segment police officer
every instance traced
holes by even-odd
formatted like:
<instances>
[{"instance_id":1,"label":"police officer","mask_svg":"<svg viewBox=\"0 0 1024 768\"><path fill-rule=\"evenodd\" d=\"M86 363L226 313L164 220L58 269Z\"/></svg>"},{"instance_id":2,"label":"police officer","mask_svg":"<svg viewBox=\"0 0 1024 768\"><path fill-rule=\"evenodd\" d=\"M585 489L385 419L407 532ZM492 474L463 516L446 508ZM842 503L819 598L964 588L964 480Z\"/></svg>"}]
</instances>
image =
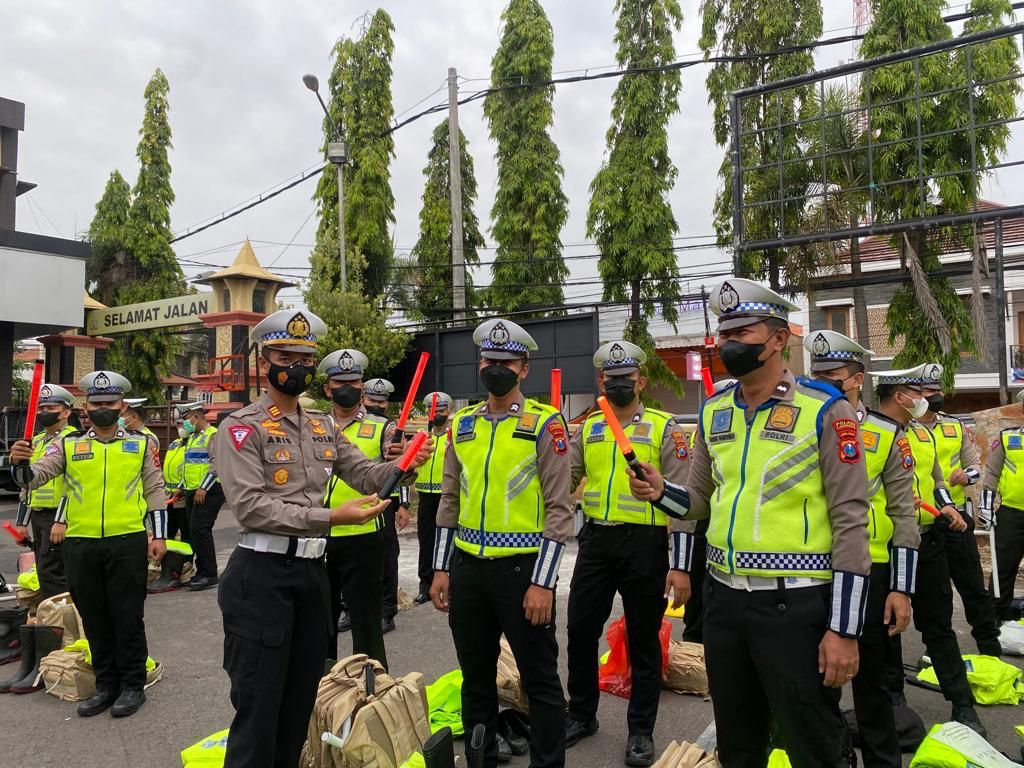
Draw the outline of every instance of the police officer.
<instances>
[{"instance_id":1,"label":"police officer","mask_svg":"<svg viewBox=\"0 0 1024 768\"><path fill-rule=\"evenodd\" d=\"M188 436L183 427L184 422L179 416L176 422L176 436L169 444L162 463L165 491L168 500L167 509L167 539L175 539L180 531L183 541L188 541L188 533L184 518L185 502L181 492L184 482L184 465L185 441Z\"/></svg>"},{"instance_id":2,"label":"police officer","mask_svg":"<svg viewBox=\"0 0 1024 768\"><path fill-rule=\"evenodd\" d=\"M593 411L569 445L573 488L585 475L589 481L583 495L583 510L586 520L578 536L579 548L569 592L568 619L568 688L570 701L566 732L567 748L598 730L598 643L616 592L621 594L629 640L632 686L627 720L629 736L625 753L626 765L648 766L654 761L653 733L661 690L662 657L659 636L667 595L672 595L676 609L685 603L690 591L688 555L691 551L692 522L674 532L670 569L668 519L659 507L632 498L624 460L601 410ZM639 346L619 339L602 345L593 356L600 388L631 441L639 458L657 467L668 480L678 485L685 483L689 455L684 432L669 414L642 405L639 397L648 382L641 372L648 356Z\"/></svg>"},{"instance_id":3,"label":"police officer","mask_svg":"<svg viewBox=\"0 0 1024 768\"><path fill-rule=\"evenodd\" d=\"M436 532L436 518L441 496L444 463L448 442L446 436L452 402L450 396L442 392L431 392L422 400L429 413L432 407L435 411L433 422L429 426L435 441L435 448L430 460L418 470L415 486L418 496L417 521L417 534L419 547L418 564L419 592L414 599L414 604L423 604L430 601L429 591L433 580L433 551Z\"/></svg>"},{"instance_id":4,"label":"police officer","mask_svg":"<svg viewBox=\"0 0 1024 768\"><path fill-rule=\"evenodd\" d=\"M963 532L967 525L959 514L947 489L939 466L934 434L917 420L927 412L928 404L923 388L938 385L942 375L942 365L932 363L902 370L872 371L871 376L876 379L875 394L879 402L878 411L905 427L914 465L914 501L935 505L941 513L942 522L936 525L936 518L919 506L915 515L921 531L915 589L912 596L914 625L921 634L945 697L952 705L951 719L960 722L985 736L985 730L978 718L952 623L952 593L944 539L939 525ZM898 634L890 637L887 663L890 690L897 702L905 704L903 693L902 650Z\"/></svg>"},{"instance_id":5,"label":"police officer","mask_svg":"<svg viewBox=\"0 0 1024 768\"><path fill-rule=\"evenodd\" d=\"M252 340L259 345L258 372L270 385L259 401L236 411L224 420L212 444L212 457L229 507L243 529L240 540L220 578L218 599L225 628L224 666L231 680L231 701L236 710L228 738L225 766L296 765L304 742L331 633L330 585L323 558L326 545L322 537L333 525L366 523L380 514L386 505L372 497L356 497L331 510L322 503L332 468L347 484L364 492L379 488L394 471L392 464L372 463L335 428L327 414L302 409L298 398L314 380L317 339L327 331L322 321L311 313L291 309L271 313L252 330ZM417 466L429 457L427 448L414 461Z\"/></svg>"},{"instance_id":6,"label":"police officer","mask_svg":"<svg viewBox=\"0 0 1024 768\"><path fill-rule=\"evenodd\" d=\"M78 386L86 395L86 408L92 427L87 431L76 431L49 445L42 458L30 466L15 467L15 480L24 487L37 488L62 474L67 501L54 523L53 530L67 536L63 544L65 568L72 598L82 617L96 676L96 695L78 705L79 716L94 716L112 707L113 717L130 716L143 705L148 651L144 623L147 571L147 556L159 561L165 553L166 523L158 444L151 437L126 431L117 424L132 384L124 377L112 371L95 371L82 378ZM31 458L32 448L21 440L13 446L11 456L15 462ZM146 517L154 538L147 544Z\"/></svg>"},{"instance_id":7,"label":"police officer","mask_svg":"<svg viewBox=\"0 0 1024 768\"><path fill-rule=\"evenodd\" d=\"M51 533L58 507L64 502L63 476L59 475L32 491L22 491L15 525L19 533L28 536L30 524L36 568L40 586L39 595L41 600L67 591L67 581L65 576L62 551L63 535ZM58 444L67 435L76 431L68 422L74 402L73 396L64 388L51 384L41 386L36 423L44 428L32 440L32 463L40 460L51 444Z\"/></svg>"},{"instance_id":8,"label":"police officer","mask_svg":"<svg viewBox=\"0 0 1024 768\"><path fill-rule=\"evenodd\" d=\"M864 763L867 768L900 768L902 759L892 704L886 682L887 637L905 631L909 623L911 612L910 596L914 589L918 545L920 540L914 505L914 466L909 444L901 424L880 413L866 408L859 397L865 376L867 356L873 354L845 335L829 330L811 332L805 338L805 346L812 355L811 369L817 380L829 383L846 396L858 414L868 478L869 508L867 526L872 564L870 574L863 632L859 641L859 671L851 683Z\"/></svg>"},{"instance_id":9,"label":"police officer","mask_svg":"<svg viewBox=\"0 0 1024 768\"><path fill-rule=\"evenodd\" d=\"M996 564L1000 596L995 602L995 609L1000 621L1014 621L1020 618L1011 608L1018 571L1024 555L1024 465L1024 427L1013 427L1002 430L992 444L984 472L982 483L983 488L977 523L985 531L995 524ZM998 525L994 516L997 491L1000 497ZM1024 402L1024 389L1015 396L1018 403Z\"/></svg>"},{"instance_id":10,"label":"police officer","mask_svg":"<svg viewBox=\"0 0 1024 768\"><path fill-rule=\"evenodd\" d=\"M119 427L124 430L131 432L137 432L153 438L159 446L159 440L155 434L145 424L145 413L141 407L149 398L126 398L124 402L126 406L124 413L118 420Z\"/></svg>"},{"instance_id":11,"label":"police officer","mask_svg":"<svg viewBox=\"0 0 1024 768\"><path fill-rule=\"evenodd\" d=\"M189 541L195 554L196 573L187 586L193 591L202 591L218 585L218 572L213 528L224 501L224 494L217 473L210 462L210 446L218 430L208 422L204 411L205 403L198 401L177 406L183 417L183 430L185 434L183 475L181 488L186 502L185 518L188 522Z\"/></svg>"},{"instance_id":12,"label":"police officer","mask_svg":"<svg viewBox=\"0 0 1024 768\"><path fill-rule=\"evenodd\" d=\"M327 649L332 658L339 658L337 631L344 607L345 618L352 631L353 653L364 653L387 667L388 663L382 631L383 592L386 555L384 535L385 520L383 515L356 525L336 525L331 528L327 544L327 565L331 590L333 642ZM370 362L360 350L342 348L326 356L320 364L319 373L327 377L323 393L333 401L332 418L336 430L373 462L383 462L394 431L394 424L382 416L368 413L363 403L364 374ZM359 490L347 485L339 474L333 474L327 485L324 505L334 507L360 495Z\"/></svg>"},{"instance_id":13,"label":"police officer","mask_svg":"<svg viewBox=\"0 0 1024 768\"><path fill-rule=\"evenodd\" d=\"M395 618L398 612L398 562L400 551L398 532L406 528L410 519L410 490L408 486L402 486L396 489L396 493L382 517L383 525L384 555L382 631L385 635L395 629ZM365 382L363 389L363 403L367 412L387 419L388 400L395 390L393 383L381 378L375 378ZM392 435L396 425L388 419L388 432Z\"/></svg>"},{"instance_id":14,"label":"police officer","mask_svg":"<svg viewBox=\"0 0 1024 768\"><path fill-rule=\"evenodd\" d=\"M563 550L572 528L568 442L565 422L557 409L523 397L520 385L529 372L529 354L538 344L523 328L507 319L491 319L478 326L472 338L481 349L479 375L488 395L485 403L460 410L454 417L442 482L442 497L438 511L432 600L437 610L450 611L449 621L463 675L462 718L468 732L479 723L487 726L482 765L492 768L497 764L497 715L496 664L501 634L506 636L516 660L529 701L531 767L542 768L565 765L564 699L557 668L558 647L555 632L554 594ZM467 742L468 761L474 765L472 749Z\"/></svg>"},{"instance_id":15,"label":"police officer","mask_svg":"<svg viewBox=\"0 0 1024 768\"><path fill-rule=\"evenodd\" d=\"M960 595L979 653L999 657L1002 651L992 595L986 588L974 531L975 523L972 516L968 514L964 487L980 482L981 468L979 451L972 437L960 420L943 412L944 397L938 384L924 387L923 392L928 402L928 411L918 421L931 430L935 439L939 466L953 501L967 525L965 531L956 531L946 527L937 532L944 541L952 581Z\"/></svg>"},{"instance_id":16,"label":"police officer","mask_svg":"<svg viewBox=\"0 0 1024 768\"><path fill-rule=\"evenodd\" d=\"M840 687L855 677L870 563L867 530L867 482L856 416L850 403L830 386L796 378L785 369L782 354L790 339L788 316L797 307L778 294L751 281L733 278L712 289L711 306L718 319L718 351L726 368L741 384L709 398L701 409L698 435L685 488L666 483L652 464L644 463L645 480L630 479L634 495L695 519L710 516L704 620L705 652L722 764L732 768L764 768L772 722L794 768L844 765L843 726L838 707Z\"/></svg>"}]
</instances>

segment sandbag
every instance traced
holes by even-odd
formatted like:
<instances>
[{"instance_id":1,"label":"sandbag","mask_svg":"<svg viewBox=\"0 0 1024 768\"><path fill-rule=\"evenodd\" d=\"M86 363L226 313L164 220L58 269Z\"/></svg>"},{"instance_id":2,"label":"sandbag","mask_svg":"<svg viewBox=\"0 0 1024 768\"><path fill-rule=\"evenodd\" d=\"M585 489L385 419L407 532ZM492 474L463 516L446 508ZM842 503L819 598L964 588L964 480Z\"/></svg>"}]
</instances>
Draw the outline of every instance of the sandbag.
<instances>
[{"instance_id":1,"label":"sandbag","mask_svg":"<svg viewBox=\"0 0 1024 768\"><path fill-rule=\"evenodd\" d=\"M714 754L709 754L699 747L684 741L680 743L672 741L651 768L721 768L721 765Z\"/></svg>"},{"instance_id":2,"label":"sandbag","mask_svg":"<svg viewBox=\"0 0 1024 768\"><path fill-rule=\"evenodd\" d=\"M523 687L516 661L513 653L506 639L502 637L500 641L500 651L497 666L497 684L499 705L514 709L527 715L529 714L528 698Z\"/></svg>"},{"instance_id":3,"label":"sandbag","mask_svg":"<svg viewBox=\"0 0 1024 768\"><path fill-rule=\"evenodd\" d=\"M968 680L977 703L984 705L1006 704L1017 705L1024 694L1024 673L1018 668L995 657L969 654L963 656ZM938 686L938 679L933 667L927 667L918 673L917 679L923 682Z\"/></svg>"},{"instance_id":4,"label":"sandbag","mask_svg":"<svg viewBox=\"0 0 1024 768\"><path fill-rule=\"evenodd\" d=\"M1001 627L999 640L1003 653L1009 655L1024 656L1024 621L1010 621L1003 623Z\"/></svg>"},{"instance_id":5,"label":"sandbag","mask_svg":"<svg viewBox=\"0 0 1024 768\"><path fill-rule=\"evenodd\" d=\"M999 752L974 731L959 723L951 722L933 726L911 761L910 768L1012 768L1017 765Z\"/></svg>"},{"instance_id":6,"label":"sandbag","mask_svg":"<svg viewBox=\"0 0 1024 768\"><path fill-rule=\"evenodd\" d=\"M73 603L70 593L65 592L44 600L38 606L36 614L36 624L63 627L63 641L66 646L85 638L84 626L81 617Z\"/></svg>"},{"instance_id":7,"label":"sandbag","mask_svg":"<svg viewBox=\"0 0 1024 768\"><path fill-rule=\"evenodd\" d=\"M181 757L183 768L222 768L226 755L226 747L229 730L225 729L199 741L181 752Z\"/></svg>"},{"instance_id":8,"label":"sandbag","mask_svg":"<svg viewBox=\"0 0 1024 768\"><path fill-rule=\"evenodd\" d=\"M687 693L706 696L709 691L703 644L678 641L669 641L668 652L668 662L663 674L663 684L665 688L681 694Z\"/></svg>"}]
</instances>

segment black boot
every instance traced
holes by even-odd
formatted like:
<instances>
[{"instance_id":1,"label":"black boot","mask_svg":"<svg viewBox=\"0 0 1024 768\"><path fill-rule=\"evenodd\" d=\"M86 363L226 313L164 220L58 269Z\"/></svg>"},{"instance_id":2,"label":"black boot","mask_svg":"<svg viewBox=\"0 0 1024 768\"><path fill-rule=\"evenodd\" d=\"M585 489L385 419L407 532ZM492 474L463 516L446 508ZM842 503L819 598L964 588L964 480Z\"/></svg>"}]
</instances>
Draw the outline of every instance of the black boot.
<instances>
[{"instance_id":1,"label":"black boot","mask_svg":"<svg viewBox=\"0 0 1024 768\"><path fill-rule=\"evenodd\" d=\"M186 564L191 561L191 558L173 550L167 550L161 562L161 573L159 577L147 586L147 593L152 594L173 591L181 587L180 578Z\"/></svg>"},{"instance_id":2,"label":"black boot","mask_svg":"<svg viewBox=\"0 0 1024 768\"><path fill-rule=\"evenodd\" d=\"M11 663L19 660L21 653L20 628L27 623L28 608L15 608L5 607L0 609L0 665Z\"/></svg>"},{"instance_id":3,"label":"black boot","mask_svg":"<svg viewBox=\"0 0 1024 768\"><path fill-rule=\"evenodd\" d=\"M970 728L980 735L982 738L987 739L987 731L981 722L974 707L972 706L960 706L954 705L952 710L951 719L964 725Z\"/></svg>"},{"instance_id":4,"label":"black boot","mask_svg":"<svg viewBox=\"0 0 1024 768\"><path fill-rule=\"evenodd\" d=\"M23 694L41 690L44 686L40 673L40 665L43 658L49 654L63 647L63 627L44 625L30 625L34 636L32 641L33 649L33 660L31 668L23 677L11 683L10 693Z\"/></svg>"},{"instance_id":5,"label":"black boot","mask_svg":"<svg viewBox=\"0 0 1024 768\"><path fill-rule=\"evenodd\" d=\"M121 693L113 705L111 712L113 717L126 717L131 715L138 711L146 701L146 695L142 689L125 689Z\"/></svg>"},{"instance_id":6,"label":"black boot","mask_svg":"<svg viewBox=\"0 0 1024 768\"><path fill-rule=\"evenodd\" d=\"M79 704L77 708L77 714L81 717L91 717L99 714L111 707L118 698L119 694L118 690L107 690L99 689L95 695Z\"/></svg>"},{"instance_id":7,"label":"black boot","mask_svg":"<svg viewBox=\"0 0 1024 768\"><path fill-rule=\"evenodd\" d=\"M32 625L25 624L20 627L20 635L21 663L14 676L0 684L0 694L10 693L14 684L19 682L32 670L34 659L34 652L35 636Z\"/></svg>"}]
</instances>

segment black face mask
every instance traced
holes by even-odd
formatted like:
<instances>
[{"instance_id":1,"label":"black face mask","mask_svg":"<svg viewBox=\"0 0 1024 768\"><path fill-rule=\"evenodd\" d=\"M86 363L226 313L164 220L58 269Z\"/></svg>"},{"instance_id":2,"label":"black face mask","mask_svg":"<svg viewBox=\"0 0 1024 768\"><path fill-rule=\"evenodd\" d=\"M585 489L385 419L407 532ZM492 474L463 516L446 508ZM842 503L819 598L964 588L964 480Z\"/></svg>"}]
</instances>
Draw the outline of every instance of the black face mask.
<instances>
[{"instance_id":1,"label":"black face mask","mask_svg":"<svg viewBox=\"0 0 1024 768\"><path fill-rule=\"evenodd\" d=\"M36 420L39 425L45 428L51 427L57 424L60 419L60 414L56 412L42 412L37 414Z\"/></svg>"},{"instance_id":2,"label":"black face mask","mask_svg":"<svg viewBox=\"0 0 1024 768\"><path fill-rule=\"evenodd\" d=\"M494 364L483 368L480 373L481 380L488 392L496 397L500 397L511 391L516 385L518 381L518 373L502 365Z\"/></svg>"},{"instance_id":3,"label":"black face mask","mask_svg":"<svg viewBox=\"0 0 1024 768\"><path fill-rule=\"evenodd\" d=\"M826 384L834 388L845 395L852 391L845 388L844 386L845 382L849 380L850 377L842 379L835 379L823 376L814 377L814 381Z\"/></svg>"},{"instance_id":4,"label":"black face mask","mask_svg":"<svg viewBox=\"0 0 1024 768\"><path fill-rule=\"evenodd\" d=\"M301 394L312 383L316 370L315 366L307 366L298 361L287 367L276 364L267 360L270 368L268 378L270 385L286 396L295 397Z\"/></svg>"},{"instance_id":5,"label":"black face mask","mask_svg":"<svg viewBox=\"0 0 1024 768\"><path fill-rule=\"evenodd\" d=\"M448 420L448 416L435 416L432 422L433 427L439 429L443 427L447 424Z\"/></svg>"},{"instance_id":6,"label":"black face mask","mask_svg":"<svg viewBox=\"0 0 1024 768\"><path fill-rule=\"evenodd\" d=\"M344 385L332 390L332 399L335 404L342 408L350 408L356 405L359 401L362 395L362 390L351 385Z\"/></svg>"},{"instance_id":7,"label":"black face mask","mask_svg":"<svg viewBox=\"0 0 1024 768\"><path fill-rule=\"evenodd\" d=\"M728 373L735 378L740 378L762 367L766 361L759 359L766 347L766 341L755 345L732 340L723 343L719 348L720 357Z\"/></svg>"},{"instance_id":8,"label":"black face mask","mask_svg":"<svg viewBox=\"0 0 1024 768\"><path fill-rule=\"evenodd\" d=\"M364 409L369 413L380 417L386 416L387 411L386 407L378 406L368 406Z\"/></svg>"},{"instance_id":9,"label":"black face mask","mask_svg":"<svg viewBox=\"0 0 1024 768\"><path fill-rule=\"evenodd\" d=\"M930 396L927 399L929 406L928 410L932 412L939 412L945 405L944 397L941 393Z\"/></svg>"},{"instance_id":10,"label":"black face mask","mask_svg":"<svg viewBox=\"0 0 1024 768\"><path fill-rule=\"evenodd\" d=\"M119 409L101 407L94 409L87 409L88 416L93 425L102 428L109 427L117 423L120 413Z\"/></svg>"},{"instance_id":11,"label":"black face mask","mask_svg":"<svg viewBox=\"0 0 1024 768\"><path fill-rule=\"evenodd\" d=\"M614 405L618 407L624 407L629 405L634 402L636 395L634 390L635 382L630 380L616 382L610 383L606 382L604 388L607 399Z\"/></svg>"}]
</instances>

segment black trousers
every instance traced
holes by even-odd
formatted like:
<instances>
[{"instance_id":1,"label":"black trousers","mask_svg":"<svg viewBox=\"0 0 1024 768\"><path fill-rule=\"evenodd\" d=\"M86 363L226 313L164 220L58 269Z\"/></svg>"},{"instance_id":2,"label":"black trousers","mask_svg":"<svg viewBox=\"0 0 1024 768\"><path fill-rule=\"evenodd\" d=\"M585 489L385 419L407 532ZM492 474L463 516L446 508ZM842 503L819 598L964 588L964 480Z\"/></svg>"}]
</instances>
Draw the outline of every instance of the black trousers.
<instances>
[{"instance_id":1,"label":"black trousers","mask_svg":"<svg viewBox=\"0 0 1024 768\"><path fill-rule=\"evenodd\" d=\"M436 533L436 517L441 495L437 493L418 493L417 525L417 535L419 547L418 564L419 594L428 594L432 585L434 572L433 563L433 556Z\"/></svg>"},{"instance_id":2,"label":"black trousers","mask_svg":"<svg viewBox=\"0 0 1024 768\"><path fill-rule=\"evenodd\" d=\"M886 680L886 662L888 627L884 620L885 603L890 591L890 569L888 563L874 563L871 568L865 614L865 624L859 643L859 670L852 682L852 688L857 721L861 736L861 751L865 768L900 768L902 764L901 752L895 724L893 708Z\"/></svg>"},{"instance_id":3,"label":"black trousers","mask_svg":"<svg viewBox=\"0 0 1024 768\"><path fill-rule=\"evenodd\" d=\"M399 502L395 497L382 515L384 552L383 557L383 618L393 619L398 614L398 563L400 548L396 524L396 515Z\"/></svg>"},{"instance_id":4,"label":"black trousers","mask_svg":"<svg viewBox=\"0 0 1024 768\"><path fill-rule=\"evenodd\" d=\"M1000 621L1014 620L1018 617L1011 614L1010 608L1014 595L1015 582L1021 562L1024 557L1024 511L1002 505L997 512L995 535L997 567L1000 592L1000 598L994 601L995 611Z\"/></svg>"},{"instance_id":5,"label":"black trousers","mask_svg":"<svg viewBox=\"0 0 1024 768\"><path fill-rule=\"evenodd\" d=\"M337 625L343 604L349 613L354 654L363 653L378 661L387 669L388 663L382 631L382 613L384 558L385 545L382 531L351 536L333 536L327 539L327 566L330 588L332 626L331 635L332 639L327 648L328 658L340 659Z\"/></svg>"},{"instance_id":6,"label":"black trousers","mask_svg":"<svg viewBox=\"0 0 1024 768\"><path fill-rule=\"evenodd\" d=\"M694 535L694 549L690 574L691 588L691 598L685 603L684 619L684 629L682 637L683 641L703 644L704 583L707 576L706 554L707 550L707 540L706 536L710 521L706 519L698 521Z\"/></svg>"},{"instance_id":7,"label":"black trousers","mask_svg":"<svg viewBox=\"0 0 1024 768\"><path fill-rule=\"evenodd\" d=\"M189 533L185 519L185 507L183 499L176 505L167 505L166 509L168 525L167 534L168 540L173 540L181 533L181 541L188 541Z\"/></svg>"},{"instance_id":8,"label":"black trousers","mask_svg":"<svg viewBox=\"0 0 1024 768\"><path fill-rule=\"evenodd\" d=\"M531 733L530 738L531 768L561 768L565 763L565 723L564 698L557 667L558 653L554 617L548 626L534 626L526 619L523 604L536 560L535 554L486 559L478 558L456 550L451 559L449 621L464 678L462 690L463 723L468 734L478 723L486 726L484 767L493 768L497 765L496 733L498 710L496 671L500 637L504 633L514 654L529 701Z\"/></svg>"},{"instance_id":9,"label":"black trousers","mask_svg":"<svg viewBox=\"0 0 1024 768\"><path fill-rule=\"evenodd\" d=\"M61 544L52 544L50 540L50 531L55 519L56 509L32 508L30 520L36 567L40 585L40 599L46 599L55 595L68 591L64 565L63 548Z\"/></svg>"},{"instance_id":10,"label":"black trousers","mask_svg":"<svg viewBox=\"0 0 1024 768\"><path fill-rule=\"evenodd\" d=\"M935 670L944 697L955 706L974 706L974 697L968 682L956 635L952 627L952 587L942 531L933 525L921 533L915 593L912 597L914 627L919 631ZM902 693L904 686L902 647L899 635L887 639L887 678L891 692Z\"/></svg>"},{"instance_id":11,"label":"black trousers","mask_svg":"<svg viewBox=\"0 0 1024 768\"><path fill-rule=\"evenodd\" d=\"M665 608L665 581L668 569L668 536L665 526L631 525L604 526L586 522L577 538L579 548L570 587L568 606L568 670L569 716L579 722L588 723L596 716L599 702L598 647L603 628L609 617L616 591L621 595L626 624L632 677L632 687L627 717L629 735L653 735L660 697L662 658L659 635Z\"/></svg>"},{"instance_id":12,"label":"black trousers","mask_svg":"<svg viewBox=\"0 0 1024 768\"><path fill-rule=\"evenodd\" d=\"M235 712L230 728L225 765L229 768L297 767L324 664L330 629L328 581L323 559L310 560L248 550L236 547L220 579L218 601L224 618L224 667L231 681L230 696Z\"/></svg>"},{"instance_id":13,"label":"black trousers","mask_svg":"<svg viewBox=\"0 0 1024 768\"><path fill-rule=\"evenodd\" d=\"M84 628L89 641L98 690L143 689L145 682L148 651L144 620L148 562L147 553L147 533L142 532L96 539L68 537L63 544L64 563L72 598L82 617Z\"/></svg>"},{"instance_id":14,"label":"black trousers","mask_svg":"<svg viewBox=\"0 0 1024 768\"><path fill-rule=\"evenodd\" d=\"M944 543L951 579L963 603L966 617L980 654L999 656L1001 652L999 641L999 628L992 596L986 587L974 531L974 521L970 515L962 514L969 527L964 532L956 532L946 527L936 534L941 535Z\"/></svg>"},{"instance_id":15,"label":"black trousers","mask_svg":"<svg viewBox=\"0 0 1024 768\"><path fill-rule=\"evenodd\" d=\"M199 505L195 500L195 491L188 491L186 497L186 506L190 532L189 540L194 552L196 567L195 578L217 577L218 571L213 530L217 517L225 499L220 483L216 483L207 493L204 503Z\"/></svg>"},{"instance_id":16,"label":"black trousers","mask_svg":"<svg viewBox=\"0 0 1024 768\"><path fill-rule=\"evenodd\" d=\"M730 588L710 576L705 583L704 630L706 661L717 729L719 758L725 768L764 768L769 750L769 736L772 725L794 768L834 768L847 765L842 756L844 727L839 710L840 689L826 688L818 671L818 647L827 629L831 589L827 586L783 590L747 591Z\"/></svg>"}]
</instances>

